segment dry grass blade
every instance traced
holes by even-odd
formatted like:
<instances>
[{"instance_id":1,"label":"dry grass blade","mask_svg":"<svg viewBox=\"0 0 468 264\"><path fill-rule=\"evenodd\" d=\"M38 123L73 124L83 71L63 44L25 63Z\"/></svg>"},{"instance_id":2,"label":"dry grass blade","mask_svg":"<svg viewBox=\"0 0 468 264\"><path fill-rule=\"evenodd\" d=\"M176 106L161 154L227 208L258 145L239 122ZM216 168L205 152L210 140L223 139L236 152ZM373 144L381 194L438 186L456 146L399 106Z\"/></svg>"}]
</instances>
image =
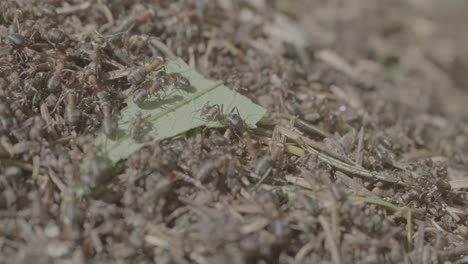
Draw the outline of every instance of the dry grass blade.
<instances>
[{"instance_id":1,"label":"dry grass blade","mask_svg":"<svg viewBox=\"0 0 468 264\"><path fill-rule=\"evenodd\" d=\"M451 180L453 181L449 181L451 188L454 189L468 188L468 180Z\"/></svg>"},{"instance_id":2,"label":"dry grass blade","mask_svg":"<svg viewBox=\"0 0 468 264\"><path fill-rule=\"evenodd\" d=\"M407 245L408 251L411 251L413 248L413 221L412 210L410 209L408 209L407 218L407 223L406 227L407 231Z\"/></svg>"},{"instance_id":3,"label":"dry grass blade","mask_svg":"<svg viewBox=\"0 0 468 264\"><path fill-rule=\"evenodd\" d=\"M415 256L416 262L417 264L422 263L423 263L422 258L423 260L424 245L425 227L425 223L422 221L415 220L415 221L417 225L417 232L415 240L415 250L416 258Z\"/></svg>"},{"instance_id":4,"label":"dry grass blade","mask_svg":"<svg viewBox=\"0 0 468 264\"><path fill-rule=\"evenodd\" d=\"M330 226L329 225L329 221L324 218L323 216L319 216L319 220L325 233L327 243L328 243L329 248L333 262L337 264L343 263L339 248L338 247L337 243Z\"/></svg>"},{"instance_id":5,"label":"dry grass blade","mask_svg":"<svg viewBox=\"0 0 468 264\"><path fill-rule=\"evenodd\" d=\"M416 187L397 179L393 179L365 169L355 164L350 164L337 158L332 156L317 149L310 145L311 140L297 134L291 131L284 127L278 127L278 130L283 133L289 138L295 141L305 150L310 153L317 155L318 159L326 163L339 170L361 177L371 180L378 180L406 187L417 189Z\"/></svg>"}]
</instances>

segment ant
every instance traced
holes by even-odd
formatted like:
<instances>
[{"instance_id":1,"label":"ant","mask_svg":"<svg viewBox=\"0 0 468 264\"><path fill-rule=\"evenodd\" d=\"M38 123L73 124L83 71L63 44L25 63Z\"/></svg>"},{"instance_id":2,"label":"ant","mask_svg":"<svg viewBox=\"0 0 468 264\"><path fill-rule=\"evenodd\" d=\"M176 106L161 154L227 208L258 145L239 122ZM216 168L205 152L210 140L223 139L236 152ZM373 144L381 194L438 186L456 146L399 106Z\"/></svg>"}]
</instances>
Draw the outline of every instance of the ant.
<instances>
[{"instance_id":1,"label":"ant","mask_svg":"<svg viewBox=\"0 0 468 264\"><path fill-rule=\"evenodd\" d=\"M156 94L158 94L161 90L164 94L165 93L164 88L168 82L167 74L163 69L162 71L158 72L155 79L153 80L151 85L148 86L148 82L144 82L141 86L146 86L148 87L143 87L136 90L132 98L134 103L138 105L144 102L150 97Z\"/></svg>"},{"instance_id":2,"label":"ant","mask_svg":"<svg viewBox=\"0 0 468 264\"><path fill-rule=\"evenodd\" d=\"M209 121L217 121L229 128L226 131L227 138L230 132L234 133L238 138L243 140L246 146L247 151L251 157L252 161L256 162L257 155L251 136L247 129L247 126L241 116L237 107L232 108L229 113L225 114L223 110L223 105L215 104L212 105L207 101L200 110L200 115Z\"/></svg>"},{"instance_id":3,"label":"ant","mask_svg":"<svg viewBox=\"0 0 468 264\"><path fill-rule=\"evenodd\" d=\"M53 93L58 91L61 89L62 83L61 79L64 68L64 64L62 61L58 61L54 73L50 77L47 82L47 89L51 92Z\"/></svg>"},{"instance_id":4,"label":"ant","mask_svg":"<svg viewBox=\"0 0 468 264\"><path fill-rule=\"evenodd\" d=\"M200 110L200 116L204 117L208 121L216 121L220 122L235 132L242 134L246 128L245 124L240 115L239 111L237 107L232 108L228 114L225 114L223 110L223 105L215 104L211 105L209 101L207 101Z\"/></svg>"},{"instance_id":5,"label":"ant","mask_svg":"<svg viewBox=\"0 0 468 264\"><path fill-rule=\"evenodd\" d=\"M157 57L155 62L145 67L143 66L137 68L131 72L130 73L127 77L128 82L133 85L137 85L142 83L145 79L147 75L158 68L163 65L164 61L164 59L160 57Z\"/></svg>"},{"instance_id":6,"label":"ant","mask_svg":"<svg viewBox=\"0 0 468 264\"><path fill-rule=\"evenodd\" d=\"M81 117L81 113L77 107L76 104L76 97L77 99L76 91L72 89L68 89L66 93L66 106L65 110L64 117L66 123L72 126L76 126L79 122Z\"/></svg>"},{"instance_id":7,"label":"ant","mask_svg":"<svg viewBox=\"0 0 468 264\"><path fill-rule=\"evenodd\" d=\"M169 83L177 90L182 90L188 92L191 85L190 81L180 73L176 72L174 73L172 73L168 74L169 79Z\"/></svg>"},{"instance_id":8,"label":"ant","mask_svg":"<svg viewBox=\"0 0 468 264\"><path fill-rule=\"evenodd\" d=\"M106 136L112 136L117 129L118 127L118 123L114 116L113 116L111 104L110 95L107 91L101 91L97 93L98 101L98 102L103 114L103 131Z\"/></svg>"},{"instance_id":9,"label":"ant","mask_svg":"<svg viewBox=\"0 0 468 264\"><path fill-rule=\"evenodd\" d=\"M134 125L131 130L131 136L135 141L140 142L142 139L144 126L143 128L143 117L141 112L137 112L136 115L135 122L134 120Z\"/></svg>"}]
</instances>

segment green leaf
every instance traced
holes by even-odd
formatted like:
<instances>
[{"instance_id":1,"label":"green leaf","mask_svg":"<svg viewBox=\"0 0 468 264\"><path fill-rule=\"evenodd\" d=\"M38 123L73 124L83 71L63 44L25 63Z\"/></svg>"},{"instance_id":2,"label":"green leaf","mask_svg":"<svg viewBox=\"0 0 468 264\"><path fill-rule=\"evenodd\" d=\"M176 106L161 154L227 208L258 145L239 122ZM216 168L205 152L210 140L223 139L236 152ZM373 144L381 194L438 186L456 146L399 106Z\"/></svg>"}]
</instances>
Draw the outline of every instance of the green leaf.
<instances>
[{"instance_id":1,"label":"green leaf","mask_svg":"<svg viewBox=\"0 0 468 264\"><path fill-rule=\"evenodd\" d=\"M179 73L189 80L191 85L190 89L183 90L168 86L160 99L155 96L147 100L144 104L136 105L130 95L126 101L127 106L121 110L118 120L118 129L112 137L106 137L104 133L99 133L95 143L96 155L115 164L120 160L125 159L131 154L149 142L137 142L131 136L131 132L137 112L141 112L143 117L144 133L143 139L151 137L153 141L172 137L186 132L192 129L203 126L212 127L223 127L222 123L213 121L209 122L200 115L200 110L206 103L222 105L226 114L235 107L248 127L255 128L256 124L267 111L261 106L254 104L251 100L228 88L220 81L208 80L187 65L180 59L176 59L165 64L166 73ZM159 69L146 78L153 81Z\"/></svg>"}]
</instances>

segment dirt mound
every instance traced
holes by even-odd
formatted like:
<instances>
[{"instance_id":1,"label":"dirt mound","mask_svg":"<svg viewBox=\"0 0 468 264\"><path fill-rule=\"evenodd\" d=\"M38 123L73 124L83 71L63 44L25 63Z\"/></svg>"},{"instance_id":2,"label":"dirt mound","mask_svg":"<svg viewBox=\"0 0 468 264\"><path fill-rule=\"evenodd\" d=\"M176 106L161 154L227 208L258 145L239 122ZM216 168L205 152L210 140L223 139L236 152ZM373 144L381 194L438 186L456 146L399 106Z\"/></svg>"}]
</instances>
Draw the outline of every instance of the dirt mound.
<instances>
[{"instance_id":1,"label":"dirt mound","mask_svg":"<svg viewBox=\"0 0 468 264\"><path fill-rule=\"evenodd\" d=\"M468 54L464 44L468 40L466 4L461 1L284 1L195 1L8 1L1 1L0 35L0 263L371 263L440 263L446 261L461 263L468 261L467 185L468 159ZM232 89L248 97L269 111L256 129L199 129L171 139L152 143L113 167L109 167L93 153L94 139L123 107L129 91L138 86L145 77L139 67L177 56L208 78L221 80Z\"/></svg>"}]
</instances>

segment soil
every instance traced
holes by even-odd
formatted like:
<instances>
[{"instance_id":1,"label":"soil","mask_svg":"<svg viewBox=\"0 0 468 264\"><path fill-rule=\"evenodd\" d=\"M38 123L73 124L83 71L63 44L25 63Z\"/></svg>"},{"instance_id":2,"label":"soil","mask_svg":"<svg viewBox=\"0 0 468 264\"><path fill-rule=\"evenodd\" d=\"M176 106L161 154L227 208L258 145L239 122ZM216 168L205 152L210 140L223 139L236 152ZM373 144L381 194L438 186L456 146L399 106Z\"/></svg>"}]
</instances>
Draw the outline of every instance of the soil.
<instances>
[{"instance_id":1,"label":"soil","mask_svg":"<svg viewBox=\"0 0 468 264\"><path fill-rule=\"evenodd\" d=\"M246 1L216 0L96 1L7 1L0 2L0 263L389 263L468 263L467 181L468 177L468 59L467 2L459 0L310 1L306 0ZM178 56L208 78L221 80L232 89L248 97L269 111L255 130L231 125L229 129L198 129L174 138L153 143L111 168L93 154L93 141L99 133L112 132L112 119L123 107L127 92L139 84L138 67Z\"/></svg>"}]
</instances>

